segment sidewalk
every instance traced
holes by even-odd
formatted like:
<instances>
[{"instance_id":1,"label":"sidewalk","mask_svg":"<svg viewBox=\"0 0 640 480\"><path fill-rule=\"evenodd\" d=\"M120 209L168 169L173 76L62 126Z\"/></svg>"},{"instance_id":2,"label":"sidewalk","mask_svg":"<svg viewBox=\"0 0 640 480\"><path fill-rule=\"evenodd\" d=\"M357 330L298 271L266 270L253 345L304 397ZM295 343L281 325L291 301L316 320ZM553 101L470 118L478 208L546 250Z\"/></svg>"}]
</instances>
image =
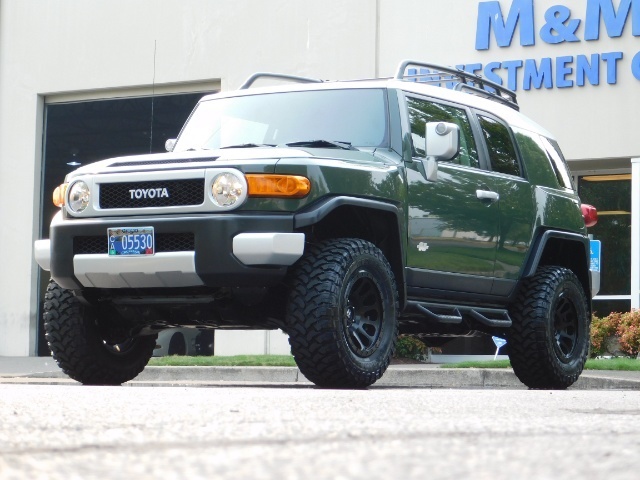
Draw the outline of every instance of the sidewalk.
<instances>
[{"instance_id":1,"label":"sidewalk","mask_svg":"<svg viewBox=\"0 0 640 480\"><path fill-rule=\"evenodd\" d=\"M196 386L244 384L293 384L303 386L313 385L294 367L147 367L137 378L127 383L133 385L158 386L174 386L181 385ZM411 364L409 365L392 365L374 387L466 388L526 388L515 376L511 369L441 369L439 364ZM18 383L57 384L76 383L65 375L51 357L0 357L0 383ZM579 379L571 388L592 390L611 389L640 390L640 372L585 370Z\"/></svg>"}]
</instances>

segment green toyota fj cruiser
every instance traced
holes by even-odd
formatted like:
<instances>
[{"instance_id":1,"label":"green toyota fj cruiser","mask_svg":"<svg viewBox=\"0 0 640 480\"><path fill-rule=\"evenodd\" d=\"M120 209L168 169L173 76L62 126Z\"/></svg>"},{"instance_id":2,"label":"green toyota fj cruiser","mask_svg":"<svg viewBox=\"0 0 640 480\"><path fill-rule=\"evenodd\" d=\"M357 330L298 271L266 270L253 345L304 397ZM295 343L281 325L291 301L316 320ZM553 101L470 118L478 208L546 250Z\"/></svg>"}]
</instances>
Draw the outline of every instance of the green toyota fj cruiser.
<instances>
[{"instance_id":1,"label":"green toyota fj cruiser","mask_svg":"<svg viewBox=\"0 0 640 480\"><path fill-rule=\"evenodd\" d=\"M399 333L416 334L431 342L477 333L506 337L512 366L519 379L530 388L564 389L577 381L588 352L592 294L586 228L598 219L594 208L580 203L563 155L551 134L518 112L515 94L500 85L456 69L405 60L393 79L335 82L266 73L253 74L239 90L206 96L199 102L176 140L167 141L168 153L109 159L75 169L53 195L60 210L52 221L50 239L35 242L35 259L52 274L44 305L45 334L55 360L70 377L86 384L121 384L139 375L152 355L158 332L171 327L281 329L288 334L297 366L308 379L323 387L354 388L370 386L383 375L391 360ZM273 76L281 81L276 87L250 88L256 79Z\"/></svg>"}]
</instances>

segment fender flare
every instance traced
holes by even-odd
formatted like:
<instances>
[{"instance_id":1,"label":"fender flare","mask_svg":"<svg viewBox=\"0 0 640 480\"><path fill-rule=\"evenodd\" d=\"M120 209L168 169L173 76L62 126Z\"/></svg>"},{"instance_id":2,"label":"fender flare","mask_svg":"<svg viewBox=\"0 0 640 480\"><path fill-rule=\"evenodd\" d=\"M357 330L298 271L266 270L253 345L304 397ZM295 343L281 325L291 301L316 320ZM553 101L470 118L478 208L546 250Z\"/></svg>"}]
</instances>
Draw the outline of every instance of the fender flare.
<instances>
[{"instance_id":1,"label":"fender flare","mask_svg":"<svg viewBox=\"0 0 640 480\"><path fill-rule=\"evenodd\" d=\"M586 255L585 261L588 266L589 254L589 239L584 235L573 233L554 230L545 230L542 234L537 236L531 246L527 260L526 259L522 277L529 277L535 274L546 245L550 239L555 238L583 244Z\"/></svg>"},{"instance_id":2,"label":"fender flare","mask_svg":"<svg viewBox=\"0 0 640 480\"><path fill-rule=\"evenodd\" d=\"M396 282L399 290L400 310L402 310L406 304L406 285L405 266L406 234L403 239L403 233L406 229L403 228L403 210L395 204L382 201L346 196L334 196L322 200L312 205L305 210L294 214L294 229L300 229L312 226L320 222L335 210L341 207L348 206L381 211L395 215L397 230L397 241L400 249L399 256L396 261L401 262L394 268L394 259L388 259L396 276Z\"/></svg>"},{"instance_id":3,"label":"fender flare","mask_svg":"<svg viewBox=\"0 0 640 480\"><path fill-rule=\"evenodd\" d=\"M401 225L401 213L399 208L393 204L380 201L361 198L345 196L338 196L325 199L315 204L309 209L300 213L294 214L294 228L302 228L313 225L319 222L337 208L344 206L352 206L377 210L381 210L392 213L397 217L399 230Z\"/></svg>"}]
</instances>

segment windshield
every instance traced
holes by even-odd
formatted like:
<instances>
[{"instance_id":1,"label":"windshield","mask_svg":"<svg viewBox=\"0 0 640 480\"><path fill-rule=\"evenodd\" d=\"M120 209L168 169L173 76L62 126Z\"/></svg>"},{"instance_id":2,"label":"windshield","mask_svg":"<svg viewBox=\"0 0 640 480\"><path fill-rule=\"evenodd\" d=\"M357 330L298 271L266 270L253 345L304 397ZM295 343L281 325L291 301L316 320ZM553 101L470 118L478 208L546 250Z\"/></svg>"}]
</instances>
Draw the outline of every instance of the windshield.
<instances>
[{"instance_id":1,"label":"windshield","mask_svg":"<svg viewBox=\"0 0 640 480\"><path fill-rule=\"evenodd\" d=\"M337 142L362 147L373 147L386 146L388 133L385 95L383 89L344 89L278 93L214 99L200 103L180 134L174 151L238 147L273 146L296 142L313 143L317 141Z\"/></svg>"}]
</instances>

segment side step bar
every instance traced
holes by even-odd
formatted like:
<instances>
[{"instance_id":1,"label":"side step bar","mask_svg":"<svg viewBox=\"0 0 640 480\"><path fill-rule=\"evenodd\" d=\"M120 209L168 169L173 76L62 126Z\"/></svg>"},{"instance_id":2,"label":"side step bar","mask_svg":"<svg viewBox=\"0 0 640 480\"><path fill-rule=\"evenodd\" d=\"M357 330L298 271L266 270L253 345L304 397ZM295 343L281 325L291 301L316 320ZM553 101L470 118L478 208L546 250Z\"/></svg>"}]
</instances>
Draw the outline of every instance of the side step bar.
<instances>
[{"instance_id":1,"label":"side step bar","mask_svg":"<svg viewBox=\"0 0 640 480\"><path fill-rule=\"evenodd\" d=\"M441 308L435 305L415 303L415 307L429 319L438 323L453 324L461 324L463 319L462 314L456 307L451 307Z\"/></svg>"},{"instance_id":2,"label":"side step bar","mask_svg":"<svg viewBox=\"0 0 640 480\"><path fill-rule=\"evenodd\" d=\"M512 321L506 309L502 309L453 305L440 304L412 301L408 301L408 309L421 314L431 321L443 324L461 324L465 316L467 316L474 320L487 326L506 328L512 326Z\"/></svg>"}]
</instances>

